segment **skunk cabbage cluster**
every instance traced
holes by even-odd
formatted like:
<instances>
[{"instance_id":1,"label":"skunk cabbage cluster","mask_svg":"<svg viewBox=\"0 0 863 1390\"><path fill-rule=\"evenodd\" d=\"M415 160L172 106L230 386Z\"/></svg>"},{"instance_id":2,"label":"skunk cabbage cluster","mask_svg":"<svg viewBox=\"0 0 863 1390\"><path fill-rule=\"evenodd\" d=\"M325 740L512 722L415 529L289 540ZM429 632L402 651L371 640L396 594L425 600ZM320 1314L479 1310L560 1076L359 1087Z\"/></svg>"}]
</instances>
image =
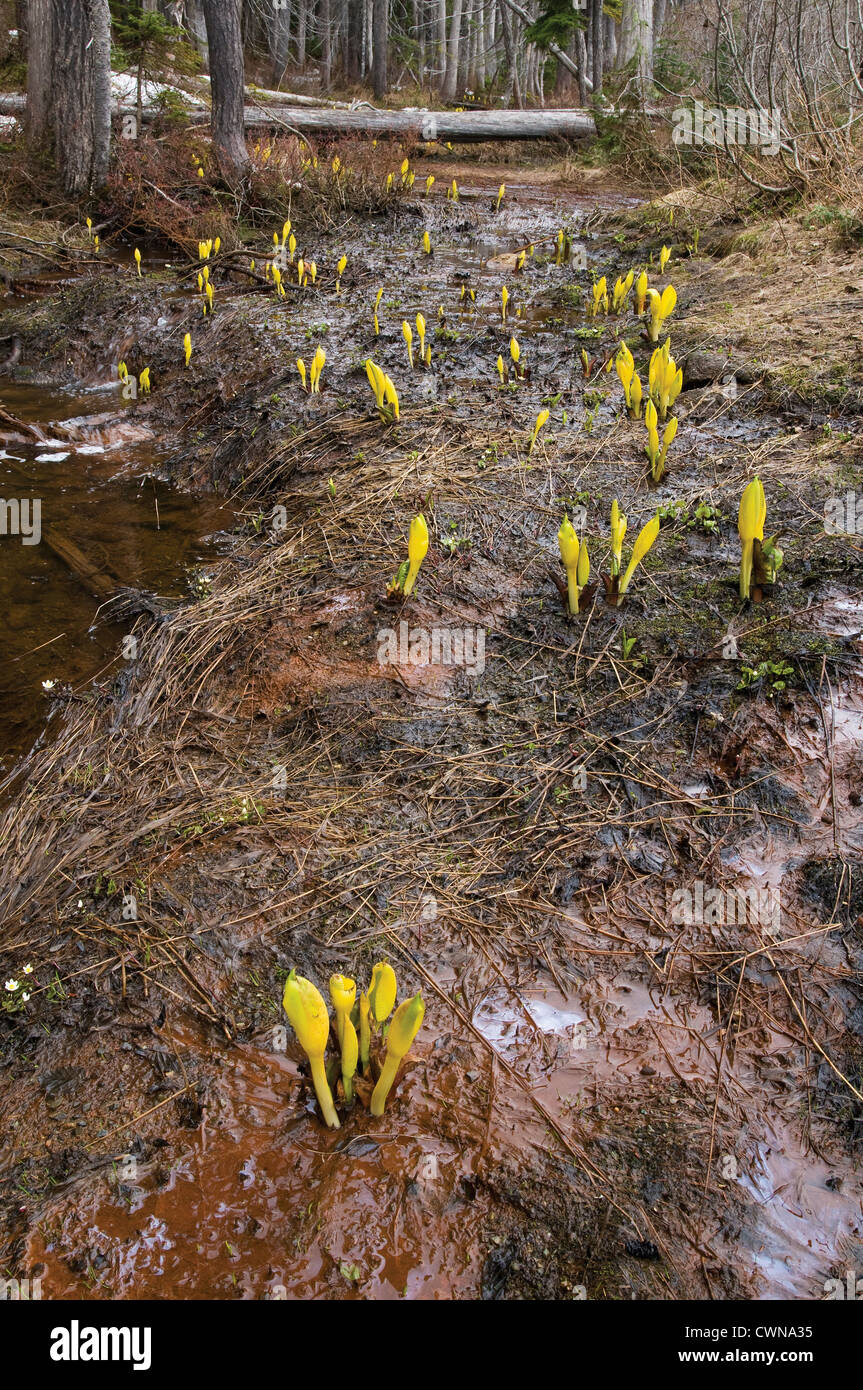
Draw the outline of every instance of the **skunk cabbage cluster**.
<instances>
[{"instance_id":1,"label":"skunk cabbage cluster","mask_svg":"<svg viewBox=\"0 0 863 1390\"><path fill-rule=\"evenodd\" d=\"M388 587L388 598L409 597L414 587L420 568L429 548L429 536L424 514L420 513L412 519L409 531L408 548L408 559L402 562L396 575Z\"/></svg>"},{"instance_id":2,"label":"skunk cabbage cluster","mask_svg":"<svg viewBox=\"0 0 863 1390\"><path fill-rule=\"evenodd\" d=\"M392 423L399 420L399 401L396 389L390 377L369 358L366 362L366 371L369 382L374 394L377 409L384 423Z\"/></svg>"},{"instance_id":3,"label":"skunk cabbage cluster","mask_svg":"<svg viewBox=\"0 0 863 1390\"><path fill-rule=\"evenodd\" d=\"M327 1069L326 1054L330 1036L330 1020L324 998L312 982L291 971L284 988L283 1007L300 1044L308 1056L314 1088L326 1126L333 1129L341 1127L331 1088L340 1071L345 1104L353 1104L354 1080L359 1063L365 1076L372 1066L371 1048L373 1024L382 1030L395 1005L397 994L396 976L390 964L379 962L373 969L371 987L357 999L356 981L340 974L331 975L329 985L335 1016L335 1033L340 1055L340 1066ZM426 1008L420 992L399 1004L386 1032L386 1054L371 1099L371 1114L381 1116L401 1062L408 1053L421 1026Z\"/></svg>"}]
</instances>

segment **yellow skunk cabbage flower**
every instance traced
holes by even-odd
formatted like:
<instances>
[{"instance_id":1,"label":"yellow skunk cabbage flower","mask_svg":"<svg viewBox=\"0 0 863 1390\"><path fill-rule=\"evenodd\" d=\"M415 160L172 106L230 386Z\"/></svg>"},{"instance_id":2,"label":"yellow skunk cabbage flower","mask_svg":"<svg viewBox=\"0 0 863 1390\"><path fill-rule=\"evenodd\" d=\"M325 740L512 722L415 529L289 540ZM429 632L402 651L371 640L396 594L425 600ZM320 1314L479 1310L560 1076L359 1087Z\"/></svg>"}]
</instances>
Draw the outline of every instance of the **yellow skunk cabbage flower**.
<instances>
[{"instance_id":1,"label":"yellow skunk cabbage flower","mask_svg":"<svg viewBox=\"0 0 863 1390\"><path fill-rule=\"evenodd\" d=\"M305 284L306 274L306 266L303 258L302 257L298 259L297 266L297 273L298 285L302 286Z\"/></svg>"},{"instance_id":2,"label":"yellow skunk cabbage flower","mask_svg":"<svg viewBox=\"0 0 863 1390\"><path fill-rule=\"evenodd\" d=\"M663 433L662 440L662 448L659 461L659 469L660 477L664 473L668 449L676 436L679 421L676 417L672 417L668 422Z\"/></svg>"},{"instance_id":3,"label":"yellow skunk cabbage flower","mask_svg":"<svg viewBox=\"0 0 863 1390\"><path fill-rule=\"evenodd\" d=\"M316 350L312 362L309 375L310 381L310 390L314 393L319 393L320 389L319 384L321 374L326 361L326 355L324 350L319 346Z\"/></svg>"},{"instance_id":4,"label":"yellow skunk cabbage flower","mask_svg":"<svg viewBox=\"0 0 863 1390\"><path fill-rule=\"evenodd\" d=\"M192 343L191 334L187 332L184 338L185 366L188 367L192 354Z\"/></svg>"},{"instance_id":5,"label":"yellow skunk cabbage flower","mask_svg":"<svg viewBox=\"0 0 863 1390\"><path fill-rule=\"evenodd\" d=\"M505 322L506 318L507 306L510 296L507 287L503 286L501 291L502 313L502 321Z\"/></svg>"},{"instance_id":6,"label":"yellow skunk cabbage flower","mask_svg":"<svg viewBox=\"0 0 863 1390\"><path fill-rule=\"evenodd\" d=\"M592 287L592 301L588 308L589 313L591 317L596 317L600 311L608 314L609 306L609 299L607 289L607 281L605 276L601 276L599 280L594 283Z\"/></svg>"},{"instance_id":7,"label":"yellow skunk cabbage flower","mask_svg":"<svg viewBox=\"0 0 863 1390\"><path fill-rule=\"evenodd\" d=\"M579 611L580 589L578 579L578 569L580 550L578 538L566 512L558 534L559 550L567 576L569 613L575 617Z\"/></svg>"},{"instance_id":8,"label":"yellow skunk cabbage flower","mask_svg":"<svg viewBox=\"0 0 863 1390\"><path fill-rule=\"evenodd\" d=\"M432 353L431 344L427 344L424 353L424 359L426 367L431 367L432 359Z\"/></svg>"},{"instance_id":9,"label":"yellow skunk cabbage flower","mask_svg":"<svg viewBox=\"0 0 863 1390\"><path fill-rule=\"evenodd\" d=\"M659 533L660 522L658 513L643 527L635 541L629 563L620 583L618 591L618 602L623 598L629 586L633 574L637 566L643 559L655 542Z\"/></svg>"},{"instance_id":10,"label":"yellow skunk cabbage flower","mask_svg":"<svg viewBox=\"0 0 863 1390\"><path fill-rule=\"evenodd\" d=\"M425 185L426 196L428 196L435 181L435 176L429 175L426 180Z\"/></svg>"},{"instance_id":11,"label":"yellow skunk cabbage flower","mask_svg":"<svg viewBox=\"0 0 863 1390\"><path fill-rule=\"evenodd\" d=\"M426 322L422 314L418 313L416 317L416 326L420 344L420 353L421 359L425 359L425 344Z\"/></svg>"},{"instance_id":12,"label":"yellow skunk cabbage flower","mask_svg":"<svg viewBox=\"0 0 863 1390\"><path fill-rule=\"evenodd\" d=\"M750 599L751 593L754 558L754 541L763 542L764 527L766 519L766 498L761 480L756 476L747 486L742 495L739 509L738 530L741 543L740 583L739 588L741 600Z\"/></svg>"},{"instance_id":13,"label":"yellow skunk cabbage flower","mask_svg":"<svg viewBox=\"0 0 863 1390\"><path fill-rule=\"evenodd\" d=\"M429 547L429 539L427 525L424 517L421 512L411 520L408 545L409 567L403 590L405 598L409 596L413 588L421 566ZM373 974L373 982L370 994L375 1015L379 1022L383 1020L379 1016L377 999L381 996L375 994L375 983ZM393 1003L395 998L395 977L389 966L383 963L380 967L382 972L390 971L392 975ZM384 992L383 999L388 996Z\"/></svg>"},{"instance_id":14,"label":"yellow skunk cabbage flower","mask_svg":"<svg viewBox=\"0 0 863 1390\"><path fill-rule=\"evenodd\" d=\"M363 992L360 997L359 1015L360 1019L359 1054L360 1063L364 1074L367 1072L370 1055L371 1033L369 1017L370 1011L369 993Z\"/></svg>"},{"instance_id":15,"label":"yellow skunk cabbage flower","mask_svg":"<svg viewBox=\"0 0 863 1390\"><path fill-rule=\"evenodd\" d=\"M337 264L336 292L340 294L341 279L347 264L347 257L343 254L340 258Z\"/></svg>"},{"instance_id":16,"label":"yellow skunk cabbage flower","mask_svg":"<svg viewBox=\"0 0 863 1390\"><path fill-rule=\"evenodd\" d=\"M86 219L86 224L88 232L88 236L92 239L92 219L88 216Z\"/></svg>"},{"instance_id":17,"label":"yellow skunk cabbage flower","mask_svg":"<svg viewBox=\"0 0 863 1390\"><path fill-rule=\"evenodd\" d=\"M310 278L313 285L316 283L317 267L315 262L309 262L307 269Z\"/></svg>"},{"instance_id":18,"label":"yellow skunk cabbage flower","mask_svg":"<svg viewBox=\"0 0 863 1390\"><path fill-rule=\"evenodd\" d=\"M374 393L376 404L379 410L383 410L384 406L384 375L380 368L370 358L366 362L366 371L368 379Z\"/></svg>"},{"instance_id":19,"label":"yellow skunk cabbage flower","mask_svg":"<svg viewBox=\"0 0 863 1390\"><path fill-rule=\"evenodd\" d=\"M136 263L138 276L141 277L141 254L140 249L136 247L134 251L134 256Z\"/></svg>"},{"instance_id":20,"label":"yellow skunk cabbage flower","mask_svg":"<svg viewBox=\"0 0 863 1390\"><path fill-rule=\"evenodd\" d=\"M626 343L621 342L615 360L615 367L623 388L627 407L631 414L632 408L631 387L635 372L634 358Z\"/></svg>"},{"instance_id":21,"label":"yellow skunk cabbage flower","mask_svg":"<svg viewBox=\"0 0 863 1390\"><path fill-rule=\"evenodd\" d=\"M333 172L337 177L341 169L341 161L339 155L334 155L331 165Z\"/></svg>"},{"instance_id":22,"label":"yellow skunk cabbage flower","mask_svg":"<svg viewBox=\"0 0 863 1390\"><path fill-rule=\"evenodd\" d=\"M625 278L618 277L613 290L612 299L612 311L617 314L621 313L625 308L634 281L634 271L630 270Z\"/></svg>"},{"instance_id":23,"label":"yellow skunk cabbage flower","mask_svg":"<svg viewBox=\"0 0 863 1390\"><path fill-rule=\"evenodd\" d=\"M544 409L539 412L536 419L530 439L528 454L531 454L539 434L541 430L545 425L550 417L550 410Z\"/></svg>"},{"instance_id":24,"label":"yellow skunk cabbage flower","mask_svg":"<svg viewBox=\"0 0 863 1390\"><path fill-rule=\"evenodd\" d=\"M649 312L648 328L649 338L652 343L658 343L661 332L665 321L673 312L677 302L677 295L673 286L668 285L661 295L653 289L648 290Z\"/></svg>"},{"instance_id":25,"label":"yellow skunk cabbage flower","mask_svg":"<svg viewBox=\"0 0 863 1390\"><path fill-rule=\"evenodd\" d=\"M336 1032L340 1046L342 1045L345 1019L349 1017L354 1005L356 994L356 982L348 977L340 974L335 974L330 977L329 986L330 994L336 1015Z\"/></svg>"},{"instance_id":26,"label":"yellow skunk cabbage flower","mask_svg":"<svg viewBox=\"0 0 863 1390\"><path fill-rule=\"evenodd\" d=\"M324 1000L314 984L292 970L285 985L283 996L283 1007L302 1047L309 1058L315 1090L326 1124L335 1129L340 1127L326 1075L324 1057L329 1035L329 1019Z\"/></svg>"},{"instance_id":27,"label":"yellow skunk cabbage flower","mask_svg":"<svg viewBox=\"0 0 863 1390\"><path fill-rule=\"evenodd\" d=\"M118 378L125 383L128 381L128 369L124 360L119 361L117 369L118 373Z\"/></svg>"},{"instance_id":28,"label":"yellow skunk cabbage flower","mask_svg":"<svg viewBox=\"0 0 863 1390\"><path fill-rule=\"evenodd\" d=\"M635 285L636 293L636 313L640 317L644 312L647 297L648 285L648 277L646 271L643 270L638 277Z\"/></svg>"},{"instance_id":29,"label":"yellow skunk cabbage flower","mask_svg":"<svg viewBox=\"0 0 863 1390\"><path fill-rule=\"evenodd\" d=\"M288 245L290 261L293 265L297 246L296 239L292 232L289 237Z\"/></svg>"},{"instance_id":30,"label":"yellow skunk cabbage flower","mask_svg":"<svg viewBox=\"0 0 863 1390\"><path fill-rule=\"evenodd\" d=\"M396 389L389 375L385 374L383 379L384 389L384 399L392 419L396 421L400 420L399 401Z\"/></svg>"},{"instance_id":31,"label":"yellow skunk cabbage flower","mask_svg":"<svg viewBox=\"0 0 863 1390\"><path fill-rule=\"evenodd\" d=\"M425 1010L425 1006L420 993L411 999L405 1000L396 1011L389 1030L386 1059L379 1079L372 1095L371 1114L376 1117L383 1115L388 1094L395 1080L400 1063L409 1051L421 1026Z\"/></svg>"},{"instance_id":32,"label":"yellow skunk cabbage flower","mask_svg":"<svg viewBox=\"0 0 863 1390\"><path fill-rule=\"evenodd\" d=\"M208 281L205 287L206 299L206 303L204 312L207 313L207 306L211 314L212 314L214 302L214 291L212 283Z\"/></svg>"},{"instance_id":33,"label":"yellow skunk cabbage flower","mask_svg":"<svg viewBox=\"0 0 863 1390\"><path fill-rule=\"evenodd\" d=\"M620 573L622 547L627 528L627 518L620 511L618 502L616 498L612 501L611 514L611 528L612 558L611 569L612 577Z\"/></svg>"},{"instance_id":34,"label":"yellow skunk cabbage flower","mask_svg":"<svg viewBox=\"0 0 863 1390\"><path fill-rule=\"evenodd\" d=\"M303 389L306 390L306 365L303 359L299 358L296 361L296 365L300 376Z\"/></svg>"},{"instance_id":35,"label":"yellow skunk cabbage flower","mask_svg":"<svg viewBox=\"0 0 863 1390\"><path fill-rule=\"evenodd\" d=\"M515 269L516 273L520 273L524 269L526 251L522 250L518 252L516 260Z\"/></svg>"},{"instance_id":36,"label":"yellow skunk cabbage flower","mask_svg":"<svg viewBox=\"0 0 863 1390\"><path fill-rule=\"evenodd\" d=\"M505 184L501 184L498 191L495 210L499 211L505 195Z\"/></svg>"},{"instance_id":37,"label":"yellow skunk cabbage flower","mask_svg":"<svg viewBox=\"0 0 863 1390\"><path fill-rule=\"evenodd\" d=\"M97 234L93 238L93 243L95 252L98 256L100 248L100 238Z\"/></svg>"},{"instance_id":38,"label":"yellow skunk cabbage flower","mask_svg":"<svg viewBox=\"0 0 863 1390\"><path fill-rule=\"evenodd\" d=\"M369 996L371 1011L378 1024L384 1023L389 1016L395 1004L397 989L396 976L391 966L385 962L378 962L373 968ZM424 528L424 519L420 516L417 520L421 520ZM426 533L426 549L427 547L427 531ZM411 529L413 535L413 522Z\"/></svg>"},{"instance_id":39,"label":"yellow skunk cabbage flower","mask_svg":"<svg viewBox=\"0 0 863 1390\"><path fill-rule=\"evenodd\" d=\"M506 380L506 368L502 356L499 355L496 362L497 369L501 384L504 384Z\"/></svg>"},{"instance_id":40,"label":"yellow skunk cabbage flower","mask_svg":"<svg viewBox=\"0 0 863 1390\"><path fill-rule=\"evenodd\" d=\"M406 157L403 161L400 167L400 171L403 182L406 177L409 171L409 159Z\"/></svg>"},{"instance_id":41,"label":"yellow skunk cabbage flower","mask_svg":"<svg viewBox=\"0 0 863 1390\"><path fill-rule=\"evenodd\" d=\"M422 243L424 252L427 254L431 254L431 243L428 230L425 230L423 234Z\"/></svg>"},{"instance_id":42,"label":"yellow skunk cabbage flower","mask_svg":"<svg viewBox=\"0 0 863 1390\"><path fill-rule=\"evenodd\" d=\"M453 178L450 190L451 197L454 202L459 202L459 192L457 183L455 178Z\"/></svg>"},{"instance_id":43,"label":"yellow skunk cabbage flower","mask_svg":"<svg viewBox=\"0 0 863 1390\"><path fill-rule=\"evenodd\" d=\"M386 188L387 192L391 191L393 184L393 175L391 172L387 174L386 184Z\"/></svg>"},{"instance_id":44,"label":"yellow skunk cabbage flower","mask_svg":"<svg viewBox=\"0 0 863 1390\"><path fill-rule=\"evenodd\" d=\"M641 380L638 374L635 372L630 390L630 395L633 419L641 419L641 407L643 396L643 390Z\"/></svg>"},{"instance_id":45,"label":"yellow skunk cabbage flower","mask_svg":"<svg viewBox=\"0 0 863 1390\"><path fill-rule=\"evenodd\" d=\"M520 358L520 346L514 335L510 340L510 355L513 362L518 365Z\"/></svg>"},{"instance_id":46,"label":"yellow skunk cabbage flower","mask_svg":"<svg viewBox=\"0 0 863 1390\"><path fill-rule=\"evenodd\" d=\"M409 323L404 319L402 326L403 336L406 342L409 361L409 365L413 370L414 363L413 359L412 336L412 331Z\"/></svg>"},{"instance_id":47,"label":"yellow skunk cabbage flower","mask_svg":"<svg viewBox=\"0 0 863 1390\"><path fill-rule=\"evenodd\" d=\"M666 267L671 255L671 249L665 245L663 245L660 252L659 259L660 274L664 273Z\"/></svg>"},{"instance_id":48,"label":"yellow skunk cabbage flower","mask_svg":"<svg viewBox=\"0 0 863 1390\"><path fill-rule=\"evenodd\" d=\"M139 378L139 385L141 390L144 395L150 394L151 387L150 376L150 371L149 367L145 367L141 372Z\"/></svg>"},{"instance_id":49,"label":"yellow skunk cabbage flower","mask_svg":"<svg viewBox=\"0 0 863 1390\"><path fill-rule=\"evenodd\" d=\"M588 582L590 573L590 565L587 542L584 538L580 546L577 570L577 580L579 592L585 588Z\"/></svg>"},{"instance_id":50,"label":"yellow skunk cabbage flower","mask_svg":"<svg viewBox=\"0 0 863 1390\"><path fill-rule=\"evenodd\" d=\"M284 246L291 231L292 224L290 219L286 219L283 225L281 240L283 246Z\"/></svg>"},{"instance_id":51,"label":"yellow skunk cabbage flower","mask_svg":"<svg viewBox=\"0 0 863 1390\"><path fill-rule=\"evenodd\" d=\"M342 1079L346 1104L351 1104L353 1100L353 1080L357 1067L359 1048L357 1034L352 1021L350 1017L345 1017L341 1042L341 1057Z\"/></svg>"},{"instance_id":52,"label":"yellow skunk cabbage flower","mask_svg":"<svg viewBox=\"0 0 863 1390\"><path fill-rule=\"evenodd\" d=\"M273 243L275 248L279 248L279 237L277 232L273 232Z\"/></svg>"},{"instance_id":53,"label":"yellow skunk cabbage flower","mask_svg":"<svg viewBox=\"0 0 863 1390\"><path fill-rule=\"evenodd\" d=\"M215 255L218 255L221 247L221 239L217 236L213 244L213 250Z\"/></svg>"}]
</instances>

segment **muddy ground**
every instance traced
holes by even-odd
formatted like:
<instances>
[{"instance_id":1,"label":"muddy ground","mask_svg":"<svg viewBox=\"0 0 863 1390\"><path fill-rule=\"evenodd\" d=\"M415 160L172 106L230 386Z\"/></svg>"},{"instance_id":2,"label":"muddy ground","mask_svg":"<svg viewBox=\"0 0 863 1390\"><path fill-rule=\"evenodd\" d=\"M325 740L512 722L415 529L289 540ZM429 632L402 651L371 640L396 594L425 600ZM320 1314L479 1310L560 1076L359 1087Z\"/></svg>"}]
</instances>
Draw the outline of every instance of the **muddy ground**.
<instances>
[{"instance_id":1,"label":"muddy ground","mask_svg":"<svg viewBox=\"0 0 863 1390\"><path fill-rule=\"evenodd\" d=\"M22 346L4 381L92 387L120 360L152 370L152 395L116 405L115 428L133 423L158 441L172 479L216 494L237 513L233 541L186 602L156 603L135 622L139 659L116 662L114 682L61 689L49 737L6 782L2 829L3 975L31 980L27 1007L0 1015L3 1215L1 1270L42 1279L43 1297L823 1298L825 1280L863 1264L860 790L863 756L861 536L824 529L828 499L861 497L860 254L803 210L740 217L726 191L703 187L654 198L572 163L497 164L417 156L415 189L365 216L344 209L314 226L291 208L300 250L318 263L318 284L281 299L227 261L214 266L215 314L204 320L190 260L151 245L139 280L123 240L95 260L80 229L63 232L74 263L52 286L20 242L5 263L32 288L4 301L0 332ZM292 965L321 986L339 969L363 982L381 957L428 1003L425 1024L381 1121L369 1118L366 1091L333 1134L322 1127L299 1049L281 1026L280 989ZM591 280L643 265L680 295L668 332L686 378L666 479L647 482L643 425L628 420L607 355L624 335L647 376L639 322L586 316ZM556 537L564 506L585 508L594 581L607 569L612 498L630 517L625 548L659 506L663 529L620 610L605 605L601 582L578 620L565 615ZM751 606L737 596L737 502L757 471L785 558L778 580ZM483 631L485 668L380 660L382 629ZM414 597L395 604L385 594L420 508L433 537ZM376 418L363 364L370 353L393 375L402 403L398 425ZM400 322L426 316L433 366L409 371ZM516 332L527 378L501 389L494 365ZM294 359L327 350L320 396L302 393ZM722 909L680 923L679 894L718 891ZM735 915L726 891L758 889L771 911ZM259 273L281 218L248 238ZM559 226L574 235L574 260L558 266L551 255ZM398 168L404 151L379 148L377 177ZM529 432L543 403L552 417L529 454ZM338 295L334 263L349 258ZM536 246L517 275L515 252Z\"/></svg>"}]
</instances>

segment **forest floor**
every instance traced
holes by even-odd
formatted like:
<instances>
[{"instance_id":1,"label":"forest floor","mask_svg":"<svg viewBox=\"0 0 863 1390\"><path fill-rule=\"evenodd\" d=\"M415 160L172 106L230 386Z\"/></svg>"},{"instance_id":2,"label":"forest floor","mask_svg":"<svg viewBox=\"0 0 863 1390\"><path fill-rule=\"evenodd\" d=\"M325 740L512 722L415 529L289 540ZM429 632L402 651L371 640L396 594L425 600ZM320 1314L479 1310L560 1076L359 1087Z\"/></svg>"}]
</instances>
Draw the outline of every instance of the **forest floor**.
<instances>
[{"instance_id":1,"label":"forest floor","mask_svg":"<svg viewBox=\"0 0 863 1390\"><path fill-rule=\"evenodd\" d=\"M292 208L299 248L320 267L316 286L278 297L228 259L214 261L215 314L203 319L192 264L151 250L141 279L127 249L95 258L81 230L52 229L56 255L74 262L52 285L23 242L26 216L7 210L0 233L8 273L41 289L0 303L0 335L23 345L5 380L91 386L122 357L133 374L150 365L153 393L115 409L165 446L174 480L219 494L237 514L231 543L182 604L159 603L137 620L138 660L117 663L114 683L60 688L50 732L7 783L0 831L3 975L32 981L27 1007L0 1015L1 1273L43 1277L43 1297L819 1298L829 1277L863 1267L863 949L860 788L863 760L861 524L831 535L824 508L863 506L862 256L804 212L740 219L715 187L646 200L597 171L557 163L503 164L442 154L417 158L414 192L365 215L344 210L313 228ZM392 961L402 995L423 989L426 1021L380 1121L367 1114L367 1088L334 1133L322 1127L299 1048L282 1027L281 986L294 965L323 989L336 970L365 983L378 958ZM649 484L642 423L629 421L608 355L625 336L645 380L648 351L635 316L587 318L591 281L645 265L680 297L667 331L685 379L666 479ZM601 582L576 620L565 614L556 537L564 509L583 508L594 580L607 568L612 498L630 518L624 551L659 507L663 528L620 609L606 606ZM785 558L777 581L751 606L738 599L737 503L757 472ZM413 597L387 600L416 511L424 510L432 541ZM462 666L397 646L403 622L410 641L438 629L482 644ZM402 418L387 427L375 415L363 363L370 354L394 377ZM401 324L424 313L433 365L409 371ZM516 333L527 377L501 388L494 363ZM295 364L327 352L320 395L302 393ZM249 242L260 273L281 217ZM557 228L573 234L573 261L554 264ZM541 405L552 413L530 454L529 435ZM404 156L380 146L379 178Z\"/></svg>"}]
</instances>

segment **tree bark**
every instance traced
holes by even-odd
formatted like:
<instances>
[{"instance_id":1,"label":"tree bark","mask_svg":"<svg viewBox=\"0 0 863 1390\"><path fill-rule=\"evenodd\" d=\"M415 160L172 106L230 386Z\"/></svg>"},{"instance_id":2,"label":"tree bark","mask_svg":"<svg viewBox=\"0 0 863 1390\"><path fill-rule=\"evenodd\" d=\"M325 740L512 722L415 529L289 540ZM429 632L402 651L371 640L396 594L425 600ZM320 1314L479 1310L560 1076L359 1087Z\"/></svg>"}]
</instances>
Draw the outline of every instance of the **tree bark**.
<instances>
[{"instance_id":1,"label":"tree bark","mask_svg":"<svg viewBox=\"0 0 863 1390\"><path fill-rule=\"evenodd\" d=\"M387 63L388 29L388 0L373 0L372 23L372 82L375 99L380 103L386 98L388 84Z\"/></svg>"},{"instance_id":2,"label":"tree bark","mask_svg":"<svg viewBox=\"0 0 863 1390\"><path fill-rule=\"evenodd\" d=\"M441 100L450 102L455 99L457 89L463 0L453 0L447 48L446 70L441 90Z\"/></svg>"},{"instance_id":3,"label":"tree bark","mask_svg":"<svg viewBox=\"0 0 863 1390\"><path fill-rule=\"evenodd\" d=\"M27 132L29 140L36 145L43 142L49 133L51 108L51 76L53 44L53 0L28 0Z\"/></svg>"},{"instance_id":4,"label":"tree bark","mask_svg":"<svg viewBox=\"0 0 863 1390\"><path fill-rule=\"evenodd\" d=\"M641 105L644 106L653 83L653 0L623 0L621 16L621 29L618 60L618 67L624 67L634 60L636 65L636 79Z\"/></svg>"},{"instance_id":5,"label":"tree bark","mask_svg":"<svg viewBox=\"0 0 863 1390\"><path fill-rule=\"evenodd\" d=\"M58 166L65 192L72 197L87 197L104 185L108 173L110 150L110 20L108 0L52 0L53 81L52 86L54 135Z\"/></svg>"},{"instance_id":6,"label":"tree bark","mask_svg":"<svg viewBox=\"0 0 863 1390\"><path fill-rule=\"evenodd\" d=\"M321 48L320 67L320 86L322 93L330 88L332 69L330 22L330 0L319 0L319 31Z\"/></svg>"},{"instance_id":7,"label":"tree bark","mask_svg":"<svg viewBox=\"0 0 863 1390\"><path fill-rule=\"evenodd\" d=\"M591 0L591 27L592 65L592 83L594 93L598 96L602 90L604 71L603 0Z\"/></svg>"},{"instance_id":8,"label":"tree bark","mask_svg":"<svg viewBox=\"0 0 863 1390\"><path fill-rule=\"evenodd\" d=\"M278 90L285 73L289 59L291 32L291 17L290 0L283 0L282 5L273 8L268 25L268 42L271 60L271 78L273 87Z\"/></svg>"},{"instance_id":9,"label":"tree bark","mask_svg":"<svg viewBox=\"0 0 863 1390\"><path fill-rule=\"evenodd\" d=\"M349 83L357 83L361 80L362 70L363 0L348 0L344 47L344 65L345 77Z\"/></svg>"},{"instance_id":10,"label":"tree bark","mask_svg":"<svg viewBox=\"0 0 863 1390\"><path fill-rule=\"evenodd\" d=\"M212 138L223 173L233 176L243 174L249 162L244 136L244 71L239 0L202 0L208 40L212 102Z\"/></svg>"},{"instance_id":11,"label":"tree bark","mask_svg":"<svg viewBox=\"0 0 863 1390\"><path fill-rule=\"evenodd\" d=\"M509 10L503 0L500 0L500 13L504 46L509 74L509 80L517 109L521 109L523 104L520 90L512 31L512 23L510 17Z\"/></svg>"}]
</instances>

